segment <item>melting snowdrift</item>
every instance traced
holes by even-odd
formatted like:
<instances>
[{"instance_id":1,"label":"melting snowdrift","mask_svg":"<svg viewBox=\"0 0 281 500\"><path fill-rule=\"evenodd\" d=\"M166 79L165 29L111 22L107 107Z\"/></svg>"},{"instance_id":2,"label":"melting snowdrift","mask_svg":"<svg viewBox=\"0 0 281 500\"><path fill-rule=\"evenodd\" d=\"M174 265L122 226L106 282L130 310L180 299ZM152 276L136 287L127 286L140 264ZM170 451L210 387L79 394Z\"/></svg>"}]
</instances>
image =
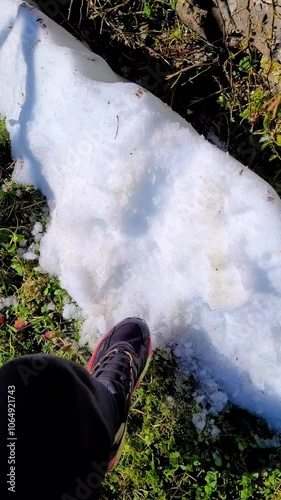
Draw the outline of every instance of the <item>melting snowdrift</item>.
<instances>
[{"instance_id":1,"label":"melting snowdrift","mask_svg":"<svg viewBox=\"0 0 281 500\"><path fill-rule=\"evenodd\" d=\"M47 196L51 212L51 222L41 242L41 265L44 271L58 275L62 285L78 303L86 319L82 334L85 341L94 342L96 334L127 315L139 315L150 323L156 345L177 338L180 343L179 352L187 362L191 352L195 353L202 373L209 372L234 402L264 417L277 429L281 429L281 203L277 195L266 182L199 136L190 125L156 98L135 84L121 81L103 60L35 9L17 0L0 0L0 113L5 116L12 143L12 153L17 162L13 176L18 182L35 184Z\"/></svg>"}]
</instances>

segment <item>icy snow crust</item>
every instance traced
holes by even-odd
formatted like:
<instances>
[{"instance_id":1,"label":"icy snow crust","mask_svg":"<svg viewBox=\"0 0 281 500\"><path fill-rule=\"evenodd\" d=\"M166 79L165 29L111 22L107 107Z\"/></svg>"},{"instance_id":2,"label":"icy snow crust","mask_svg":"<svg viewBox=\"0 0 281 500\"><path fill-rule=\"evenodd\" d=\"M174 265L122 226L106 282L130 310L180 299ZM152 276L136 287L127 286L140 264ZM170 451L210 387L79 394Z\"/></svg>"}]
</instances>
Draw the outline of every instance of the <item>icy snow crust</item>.
<instances>
[{"instance_id":1,"label":"icy snow crust","mask_svg":"<svg viewBox=\"0 0 281 500\"><path fill-rule=\"evenodd\" d=\"M104 61L42 14L17 0L0 0L0 113L5 116L12 143L12 153L17 162L13 176L18 182L35 184L47 196L51 212L51 222L41 242L40 263L45 272L58 275L61 282L82 310L85 321L82 333L83 340L94 344L97 335L126 315L137 315L146 319L151 327L155 346L176 339L181 343L178 351L188 366L192 352L203 378L209 373L234 402L266 418L270 425L281 431L281 201L269 185L229 156L207 142L184 120L156 98L137 85L121 80Z\"/></svg>"}]
</instances>

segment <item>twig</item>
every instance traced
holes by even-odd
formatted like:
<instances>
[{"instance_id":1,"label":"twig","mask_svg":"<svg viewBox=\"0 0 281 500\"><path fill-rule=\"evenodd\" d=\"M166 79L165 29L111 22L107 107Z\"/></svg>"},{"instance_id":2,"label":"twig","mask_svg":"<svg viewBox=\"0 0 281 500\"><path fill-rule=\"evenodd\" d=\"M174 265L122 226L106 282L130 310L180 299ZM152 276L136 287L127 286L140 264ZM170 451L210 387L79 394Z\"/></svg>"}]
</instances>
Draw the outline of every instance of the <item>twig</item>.
<instances>
[{"instance_id":1,"label":"twig","mask_svg":"<svg viewBox=\"0 0 281 500\"><path fill-rule=\"evenodd\" d=\"M196 63L185 68L181 69L178 71L170 75L166 76L166 80L172 79L172 78L181 74L189 70L197 67L208 66L209 66L215 63L219 59L216 59L216 60L210 63Z\"/></svg>"},{"instance_id":2,"label":"twig","mask_svg":"<svg viewBox=\"0 0 281 500\"><path fill-rule=\"evenodd\" d=\"M119 122L120 124L119 120L119 116L117 115L116 114L117 122L117 126L116 133L114 139L116 139L119 131Z\"/></svg>"}]
</instances>

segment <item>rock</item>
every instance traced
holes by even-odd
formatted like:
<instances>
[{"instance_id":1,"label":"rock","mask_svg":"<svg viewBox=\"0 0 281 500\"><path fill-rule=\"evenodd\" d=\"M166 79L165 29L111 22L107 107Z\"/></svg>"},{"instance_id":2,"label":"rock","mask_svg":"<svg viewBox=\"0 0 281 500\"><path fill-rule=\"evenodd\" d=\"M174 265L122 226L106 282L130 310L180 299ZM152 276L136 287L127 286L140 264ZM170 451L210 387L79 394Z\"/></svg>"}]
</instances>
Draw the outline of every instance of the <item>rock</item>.
<instances>
[{"instance_id":1,"label":"rock","mask_svg":"<svg viewBox=\"0 0 281 500\"><path fill-rule=\"evenodd\" d=\"M200 37L206 38L206 35L204 27L207 15L207 11L202 9L195 5L194 0L178 0L176 4L176 11L178 15L184 24L197 33Z\"/></svg>"},{"instance_id":2,"label":"rock","mask_svg":"<svg viewBox=\"0 0 281 500\"><path fill-rule=\"evenodd\" d=\"M280 48L281 44L281 5L274 5L271 0L214 0L212 9L212 13L216 20L224 37L229 38L242 36L247 39L265 56L277 61L281 62L281 52Z\"/></svg>"},{"instance_id":3,"label":"rock","mask_svg":"<svg viewBox=\"0 0 281 500\"><path fill-rule=\"evenodd\" d=\"M267 72L272 87L275 92L281 89L280 81L281 63L281 3L270 0L213 0L210 4L209 10L207 11L200 8L196 4L196 0L178 0L176 6L176 10L180 18L188 27L196 32L201 37L208 38L208 24L215 22L224 42L226 42L231 47L240 48L242 39L256 48L266 60L274 64L274 71L271 67ZM278 78L275 77L277 71Z\"/></svg>"}]
</instances>

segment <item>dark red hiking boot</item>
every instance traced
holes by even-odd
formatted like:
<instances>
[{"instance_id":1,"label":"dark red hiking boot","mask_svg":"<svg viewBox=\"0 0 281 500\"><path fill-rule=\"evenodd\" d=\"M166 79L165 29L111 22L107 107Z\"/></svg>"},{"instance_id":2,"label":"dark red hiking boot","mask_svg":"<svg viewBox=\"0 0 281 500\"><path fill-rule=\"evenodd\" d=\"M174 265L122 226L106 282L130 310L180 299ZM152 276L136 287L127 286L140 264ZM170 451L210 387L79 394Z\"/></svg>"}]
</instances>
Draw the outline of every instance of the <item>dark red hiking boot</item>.
<instances>
[{"instance_id":1,"label":"dark red hiking boot","mask_svg":"<svg viewBox=\"0 0 281 500\"><path fill-rule=\"evenodd\" d=\"M152 353L152 343L150 333L147 324L142 320L138 318L126 318L115 326L101 338L96 347L91 358L88 369L90 374L109 389L116 399L120 415L120 425L115 437L112 451L114 455L109 464L108 471L111 471L117 464L122 453L127 423L128 413L134 391L138 387L148 368Z\"/></svg>"}]
</instances>

